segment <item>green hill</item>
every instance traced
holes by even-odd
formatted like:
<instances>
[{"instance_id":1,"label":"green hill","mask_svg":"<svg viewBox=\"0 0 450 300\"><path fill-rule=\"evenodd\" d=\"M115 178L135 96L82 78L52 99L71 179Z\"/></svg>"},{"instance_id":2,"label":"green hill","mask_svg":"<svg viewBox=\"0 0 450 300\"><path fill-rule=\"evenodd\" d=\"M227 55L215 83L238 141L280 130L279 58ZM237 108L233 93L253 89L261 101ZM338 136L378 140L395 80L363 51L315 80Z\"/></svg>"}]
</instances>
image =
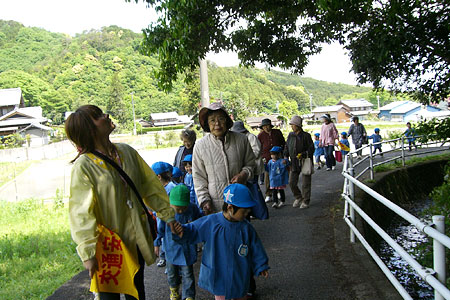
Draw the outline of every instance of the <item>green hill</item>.
<instances>
[{"instance_id":1,"label":"green hill","mask_svg":"<svg viewBox=\"0 0 450 300\"><path fill-rule=\"evenodd\" d=\"M148 118L150 113L176 111L180 114L193 114L198 108L199 97L198 72L187 74L195 77L196 81L188 85L181 78L175 83L172 91L167 94L159 89L153 72L158 66L157 58L144 56L138 53L142 35L113 25L99 30L86 31L73 37L57 33L52 33L40 28L26 27L16 21L0 21L0 88L22 87L27 106L41 105L45 116L50 118L57 124L62 122L64 112L72 110L83 104L89 103L98 105L113 115L119 123L130 125L132 119L131 94L133 93L137 118ZM224 68L208 63L211 98L222 99L229 109L235 112L247 115L275 112L278 104L295 104L300 111L309 109L309 94L313 95L315 105L333 104L343 97L365 97L372 101L371 88L330 83L280 72L259 69L231 67Z\"/></svg>"}]
</instances>

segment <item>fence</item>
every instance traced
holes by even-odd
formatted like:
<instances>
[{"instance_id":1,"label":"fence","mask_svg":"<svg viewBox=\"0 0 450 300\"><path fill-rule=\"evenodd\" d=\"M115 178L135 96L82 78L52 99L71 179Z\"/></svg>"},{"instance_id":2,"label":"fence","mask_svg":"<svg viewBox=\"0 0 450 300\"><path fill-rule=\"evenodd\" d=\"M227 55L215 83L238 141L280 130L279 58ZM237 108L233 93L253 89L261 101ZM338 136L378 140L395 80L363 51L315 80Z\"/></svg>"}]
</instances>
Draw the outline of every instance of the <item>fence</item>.
<instances>
[{"instance_id":1,"label":"fence","mask_svg":"<svg viewBox=\"0 0 450 300\"><path fill-rule=\"evenodd\" d=\"M373 169L378 165L401 160L404 167L406 158L415 155L449 150L449 147L442 147L450 141L450 140L440 141L434 141L427 143L421 143L416 146L428 148L424 151L417 152L407 154L405 150L405 136L399 139L384 141L379 143L366 145L359 150L368 148L370 152L369 155L355 163L353 157L356 150L351 152L345 156L343 173L344 179L345 177L342 197L345 198L344 219L350 228L350 241L354 244L356 236L389 280L404 299L413 299L396 278L374 250L368 243L355 225L356 213L370 225L390 247L417 272L422 279L432 286L435 292L435 299L440 300L445 298L450 300L450 290L445 286L446 276L445 247L450 248L450 238L444 234L445 230L444 216L433 216L433 223L425 222L420 220L380 194L370 188L358 179L368 171L370 172L370 178L373 179ZM422 266L397 243L367 214L355 203L355 185L363 191L404 219L414 226L420 231L433 238L433 251L434 265L433 269ZM371 153L375 144L385 144L387 143L394 144L391 150L384 152L385 154L391 152L399 152L401 153L381 162L375 163L374 158L377 156ZM369 165L356 175L355 169L362 164L365 160L369 160ZM429 146L435 144L441 144L438 149L429 149ZM428 140L429 136L424 139Z\"/></svg>"}]
</instances>

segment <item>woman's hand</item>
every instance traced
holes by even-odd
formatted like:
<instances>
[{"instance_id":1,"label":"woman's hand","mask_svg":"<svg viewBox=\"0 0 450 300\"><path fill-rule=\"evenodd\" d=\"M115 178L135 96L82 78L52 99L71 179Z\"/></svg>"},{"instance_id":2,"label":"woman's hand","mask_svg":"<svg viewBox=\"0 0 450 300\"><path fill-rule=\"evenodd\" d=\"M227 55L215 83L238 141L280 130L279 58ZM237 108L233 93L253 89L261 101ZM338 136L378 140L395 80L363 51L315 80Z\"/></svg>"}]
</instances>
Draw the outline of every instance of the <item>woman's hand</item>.
<instances>
[{"instance_id":1,"label":"woman's hand","mask_svg":"<svg viewBox=\"0 0 450 300\"><path fill-rule=\"evenodd\" d=\"M261 272L260 275L261 276L265 277L263 278L268 278L269 273L268 270L265 270Z\"/></svg>"},{"instance_id":2,"label":"woman's hand","mask_svg":"<svg viewBox=\"0 0 450 300\"><path fill-rule=\"evenodd\" d=\"M90 278L92 278L97 270L98 270L98 263L96 258L94 255L94 257L83 262L85 269L89 270L89 274Z\"/></svg>"},{"instance_id":3,"label":"woman's hand","mask_svg":"<svg viewBox=\"0 0 450 300\"><path fill-rule=\"evenodd\" d=\"M231 184L236 183L244 184L245 185L247 181L248 177L248 173L245 171L241 171L241 172L235 175L231 180Z\"/></svg>"},{"instance_id":4,"label":"woman's hand","mask_svg":"<svg viewBox=\"0 0 450 300\"><path fill-rule=\"evenodd\" d=\"M211 201L207 200L209 201L204 201L201 206L202 210L204 211L205 215L208 215L212 213L212 208Z\"/></svg>"}]
</instances>

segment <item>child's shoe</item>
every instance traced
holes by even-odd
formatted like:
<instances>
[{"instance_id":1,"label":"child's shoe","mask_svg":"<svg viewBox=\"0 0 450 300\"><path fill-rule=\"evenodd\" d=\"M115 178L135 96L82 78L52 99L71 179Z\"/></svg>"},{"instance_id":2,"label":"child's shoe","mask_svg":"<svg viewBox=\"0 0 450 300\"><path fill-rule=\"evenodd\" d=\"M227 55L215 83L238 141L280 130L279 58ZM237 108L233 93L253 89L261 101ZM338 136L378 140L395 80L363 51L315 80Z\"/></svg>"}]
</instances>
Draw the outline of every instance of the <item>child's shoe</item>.
<instances>
[{"instance_id":1,"label":"child's shoe","mask_svg":"<svg viewBox=\"0 0 450 300\"><path fill-rule=\"evenodd\" d=\"M278 204L279 203L275 202L272 204L272 208L278 208Z\"/></svg>"},{"instance_id":2,"label":"child's shoe","mask_svg":"<svg viewBox=\"0 0 450 300\"><path fill-rule=\"evenodd\" d=\"M320 164L317 166L317 170L320 170L321 169L321 165Z\"/></svg>"},{"instance_id":3,"label":"child's shoe","mask_svg":"<svg viewBox=\"0 0 450 300\"><path fill-rule=\"evenodd\" d=\"M180 300L181 297L180 296L178 290L180 288L176 287L174 288L170 287L170 300Z\"/></svg>"},{"instance_id":4,"label":"child's shoe","mask_svg":"<svg viewBox=\"0 0 450 300\"><path fill-rule=\"evenodd\" d=\"M158 267L165 267L166 265L166 260L164 259L160 259L157 264Z\"/></svg>"},{"instance_id":5,"label":"child's shoe","mask_svg":"<svg viewBox=\"0 0 450 300\"><path fill-rule=\"evenodd\" d=\"M187 297L187 298L184 299L186 300L193 300L195 299L191 297Z\"/></svg>"},{"instance_id":6,"label":"child's shoe","mask_svg":"<svg viewBox=\"0 0 450 300\"><path fill-rule=\"evenodd\" d=\"M278 208L281 208L284 204L285 203L280 201L278 204Z\"/></svg>"},{"instance_id":7,"label":"child's shoe","mask_svg":"<svg viewBox=\"0 0 450 300\"><path fill-rule=\"evenodd\" d=\"M270 196L266 196L265 201L267 203L271 201L271 197Z\"/></svg>"}]
</instances>

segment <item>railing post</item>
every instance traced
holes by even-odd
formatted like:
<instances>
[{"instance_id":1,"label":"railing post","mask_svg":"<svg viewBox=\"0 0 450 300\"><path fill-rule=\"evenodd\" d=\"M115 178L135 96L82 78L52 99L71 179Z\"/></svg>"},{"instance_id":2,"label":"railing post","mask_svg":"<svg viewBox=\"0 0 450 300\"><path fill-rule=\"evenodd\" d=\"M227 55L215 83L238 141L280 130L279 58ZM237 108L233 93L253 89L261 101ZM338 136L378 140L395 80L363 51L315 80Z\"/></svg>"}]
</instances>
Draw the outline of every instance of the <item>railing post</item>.
<instances>
[{"instance_id":1,"label":"railing post","mask_svg":"<svg viewBox=\"0 0 450 300\"><path fill-rule=\"evenodd\" d=\"M348 185L349 193L349 197L353 202L354 200L354 184L353 182L349 180ZM350 205L349 204L350 212L349 210L350 215L350 219L352 224L355 224L355 215L354 208ZM355 243L355 233L350 228L350 241L351 243ZM352 164L348 171L349 175L352 177L354 177L354 169Z\"/></svg>"},{"instance_id":2,"label":"railing post","mask_svg":"<svg viewBox=\"0 0 450 300\"><path fill-rule=\"evenodd\" d=\"M372 153L373 151L373 144L370 144L369 147L370 152L369 155L369 161L370 175L370 179L372 180L374 179L373 162L374 157Z\"/></svg>"},{"instance_id":3,"label":"railing post","mask_svg":"<svg viewBox=\"0 0 450 300\"><path fill-rule=\"evenodd\" d=\"M402 137L401 140L401 147L402 151L401 149L402 157L402 165L404 168L405 164L405 152L404 145L405 147L404 142L404 137Z\"/></svg>"},{"instance_id":4,"label":"railing post","mask_svg":"<svg viewBox=\"0 0 450 300\"><path fill-rule=\"evenodd\" d=\"M435 239L433 239L433 253L434 271L435 269L437 279L443 284L445 285L446 279L446 273L445 250L445 246ZM445 234L445 217L441 215L436 215L432 217L433 223L435 225L435 229L441 233ZM435 290L435 300L442 300L445 298Z\"/></svg>"}]
</instances>

